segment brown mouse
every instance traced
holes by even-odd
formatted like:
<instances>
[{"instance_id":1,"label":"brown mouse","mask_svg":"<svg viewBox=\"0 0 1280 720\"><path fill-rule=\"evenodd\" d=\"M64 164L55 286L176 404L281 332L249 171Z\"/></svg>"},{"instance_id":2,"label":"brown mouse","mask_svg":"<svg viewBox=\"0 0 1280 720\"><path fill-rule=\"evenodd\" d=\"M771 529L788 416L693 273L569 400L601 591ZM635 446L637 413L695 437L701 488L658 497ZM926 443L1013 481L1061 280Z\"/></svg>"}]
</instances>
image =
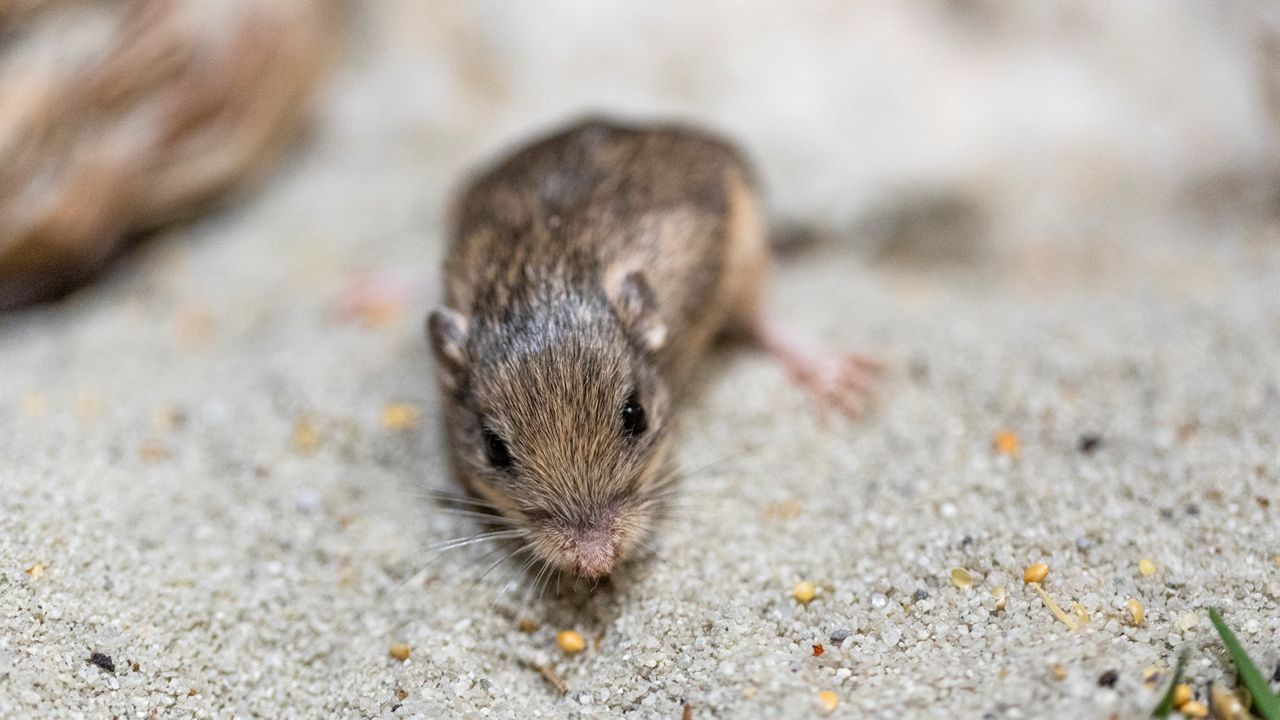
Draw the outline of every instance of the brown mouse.
<instances>
[{"instance_id":1,"label":"brown mouse","mask_svg":"<svg viewBox=\"0 0 1280 720\"><path fill-rule=\"evenodd\" d=\"M877 363L857 354L822 355L805 350L769 329L759 307L768 261L766 230L752 171L731 144L703 130L667 125L641 127L589 119L529 144L476 176L458 199L443 272L444 306L431 312L426 329L435 357L453 466L459 481L519 532L525 551L554 568L588 577L603 577L638 548L654 522L672 475L667 467L672 415L695 367L718 337L740 337L776 353L819 398L854 415L862 411Z\"/></svg>"}]
</instances>

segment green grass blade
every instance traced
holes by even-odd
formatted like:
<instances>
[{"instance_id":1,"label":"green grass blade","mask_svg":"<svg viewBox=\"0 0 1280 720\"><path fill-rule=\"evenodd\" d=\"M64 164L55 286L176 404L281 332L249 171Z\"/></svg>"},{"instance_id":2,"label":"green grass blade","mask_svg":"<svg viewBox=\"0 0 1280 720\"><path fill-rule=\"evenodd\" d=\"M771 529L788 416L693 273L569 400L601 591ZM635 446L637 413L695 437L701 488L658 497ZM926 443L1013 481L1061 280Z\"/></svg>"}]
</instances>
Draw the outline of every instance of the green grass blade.
<instances>
[{"instance_id":1,"label":"green grass blade","mask_svg":"<svg viewBox=\"0 0 1280 720\"><path fill-rule=\"evenodd\" d=\"M1172 711L1176 687L1180 683L1189 655L1189 648L1184 648L1179 654L1170 684L1162 699L1153 712L1154 717L1165 718Z\"/></svg>"},{"instance_id":2,"label":"green grass blade","mask_svg":"<svg viewBox=\"0 0 1280 720\"><path fill-rule=\"evenodd\" d=\"M1236 668L1240 680L1252 695L1254 711L1266 720L1280 720L1280 700L1272 692L1265 678L1247 655L1237 639L1223 621L1217 609L1211 607L1208 611L1212 623L1221 637Z\"/></svg>"}]
</instances>

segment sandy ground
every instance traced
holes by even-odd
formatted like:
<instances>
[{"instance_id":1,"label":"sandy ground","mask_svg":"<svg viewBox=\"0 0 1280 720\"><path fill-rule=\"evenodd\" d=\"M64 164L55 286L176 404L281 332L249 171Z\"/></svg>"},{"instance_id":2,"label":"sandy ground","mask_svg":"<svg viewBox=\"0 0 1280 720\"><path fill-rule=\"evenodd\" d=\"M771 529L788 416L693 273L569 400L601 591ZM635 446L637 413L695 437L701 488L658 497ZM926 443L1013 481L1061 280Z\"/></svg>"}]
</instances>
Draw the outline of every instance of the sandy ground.
<instances>
[{"instance_id":1,"label":"sandy ground","mask_svg":"<svg viewBox=\"0 0 1280 720\"><path fill-rule=\"evenodd\" d=\"M862 423L822 426L776 365L746 352L714 357L685 413L677 454L692 474L674 521L655 538L662 559L638 563L610 585L531 594L513 566L486 574L488 546L456 550L425 569L429 544L479 531L421 496L426 488L446 488L416 291L359 321L334 311L343 287L365 269L395 280L429 277L438 258L442 175L358 162L337 148L311 148L264 194L141 248L102 283L60 304L4 318L0 334L0 713L4 717L320 717L676 715L793 717L819 711L819 691L834 691L844 716L1139 717L1155 702L1142 674L1190 645L1196 687L1232 676L1203 610L1218 604L1264 667L1280 662L1280 444L1280 259L1274 242L1126 250L1096 259L1067 254L1013 267L914 268L869 263L850 245L832 241L780 266L773 289L775 314L833 345L880 349L892 364L879 409ZM1090 619L1070 632L1021 581L1022 567L1037 560L1053 568L1044 588L1065 608L1079 602ZM588 650L570 659L555 648L555 631L572 626L588 637ZM421 409L415 427L387 428L382 409L399 402ZM1020 438L1017 458L992 452L992 438L1004 429ZM819 594L806 608L790 598L794 583L814 580ZM561 697L536 669L550 666L569 687ZM1144 603L1145 624L1126 623L1128 598ZM950 568L967 567L975 584L962 590L950 580ZM990 587L1008 587L1007 607L996 613ZM411 646L407 663L388 657L395 642ZM88 662L93 652L111 656L114 673ZM1102 438L1092 454L1077 448L1086 433ZM1156 574L1140 576L1139 559L1152 558ZM1097 683L1108 669L1119 677L1111 689Z\"/></svg>"},{"instance_id":2,"label":"sandy ground","mask_svg":"<svg viewBox=\"0 0 1280 720\"><path fill-rule=\"evenodd\" d=\"M452 490L440 452L434 392L420 330L440 252L442 203L462 167L496 139L386 120L385 106L407 118L458 101L411 55L372 78L396 101L379 105L359 67L340 77L321 124L286 169L258 194L143 245L98 284L58 304L0 318L0 717L680 717L799 717L821 713L820 691L835 692L838 717L1144 717L1157 700L1143 670L1168 665L1185 645L1196 690L1234 677L1204 613L1216 604L1267 672L1280 662L1280 246L1276 231L1194 229L1197 242L1046 244L1019 254L971 252L960 266L876 261L875 245L856 235L834 239L780 264L771 295L776 316L831 345L879 351L891 362L878 409L862 422L824 425L775 364L745 351L714 356L683 413L676 455L691 473L673 519L653 540L661 557L636 563L608 585L533 592L513 562L483 574L500 556L480 544L432 558L431 544L481 531L424 496L430 488ZM356 318L338 312L343 291L367 271L400 291ZM1043 589L1070 613L1077 602L1089 620L1069 631L1021 581L1024 566L1042 560L1052 569ZM588 638L583 654L565 658L554 640L567 627ZM799 579L814 581L818 596L803 607L790 594ZM992 450L998 432L1017 434L1017 456ZM394 404L417 411L416 423L383 415ZM1129 623L1128 599L1144 604L1144 624ZM406 71L418 72L415 92L397 95ZM809 173L775 152L767 166ZM954 567L970 571L972 587L952 584ZM406 663L388 656L393 642L410 646ZM556 692L538 667L561 677L569 692ZM1079 448L1088 434L1101 440L1090 453ZM1009 592L999 613L991 587Z\"/></svg>"}]
</instances>

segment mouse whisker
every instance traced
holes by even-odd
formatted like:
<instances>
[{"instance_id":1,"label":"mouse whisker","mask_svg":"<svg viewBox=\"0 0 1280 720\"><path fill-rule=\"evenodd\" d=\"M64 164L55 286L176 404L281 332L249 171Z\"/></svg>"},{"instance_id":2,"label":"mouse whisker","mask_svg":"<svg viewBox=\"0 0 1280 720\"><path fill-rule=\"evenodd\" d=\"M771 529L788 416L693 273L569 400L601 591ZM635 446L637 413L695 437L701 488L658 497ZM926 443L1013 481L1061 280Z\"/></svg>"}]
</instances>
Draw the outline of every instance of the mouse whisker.
<instances>
[{"instance_id":1,"label":"mouse whisker","mask_svg":"<svg viewBox=\"0 0 1280 720\"><path fill-rule=\"evenodd\" d=\"M497 525L512 526L518 525L520 521L500 515L474 511L449 508L439 508L438 512L443 515L468 518Z\"/></svg>"},{"instance_id":2,"label":"mouse whisker","mask_svg":"<svg viewBox=\"0 0 1280 720\"><path fill-rule=\"evenodd\" d=\"M476 543L518 538L527 535L527 531L520 529L505 529L485 532L470 536L461 537L430 544L424 549L428 550L442 552L468 546Z\"/></svg>"}]
</instances>

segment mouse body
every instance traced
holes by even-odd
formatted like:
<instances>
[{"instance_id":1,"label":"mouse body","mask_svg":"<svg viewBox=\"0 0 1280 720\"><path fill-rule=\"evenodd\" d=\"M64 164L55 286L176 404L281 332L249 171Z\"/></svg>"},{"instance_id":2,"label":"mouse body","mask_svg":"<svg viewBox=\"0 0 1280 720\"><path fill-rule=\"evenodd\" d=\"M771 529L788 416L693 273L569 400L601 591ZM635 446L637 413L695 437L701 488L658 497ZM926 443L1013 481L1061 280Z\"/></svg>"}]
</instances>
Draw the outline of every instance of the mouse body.
<instances>
[{"instance_id":1,"label":"mouse body","mask_svg":"<svg viewBox=\"0 0 1280 720\"><path fill-rule=\"evenodd\" d=\"M462 484L512 528L533 558L561 571L592 578L609 574L619 562L634 553L654 524L673 477L668 458L673 414L695 368L718 336L738 336L778 352L802 380L805 373L857 390L867 378L850 381L848 370L862 366L846 361L821 374L812 356L766 328L759 306L769 257L766 231L753 174L740 151L707 131L674 125L632 126L593 118L575 124L525 146L474 176L457 200L443 270L443 305L428 314L427 334L434 356L453 471Z\"/></svg>"}]
</instances>

